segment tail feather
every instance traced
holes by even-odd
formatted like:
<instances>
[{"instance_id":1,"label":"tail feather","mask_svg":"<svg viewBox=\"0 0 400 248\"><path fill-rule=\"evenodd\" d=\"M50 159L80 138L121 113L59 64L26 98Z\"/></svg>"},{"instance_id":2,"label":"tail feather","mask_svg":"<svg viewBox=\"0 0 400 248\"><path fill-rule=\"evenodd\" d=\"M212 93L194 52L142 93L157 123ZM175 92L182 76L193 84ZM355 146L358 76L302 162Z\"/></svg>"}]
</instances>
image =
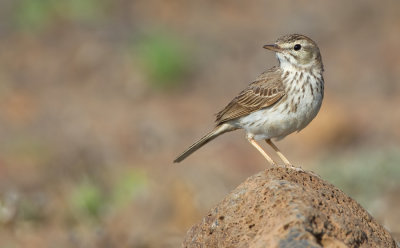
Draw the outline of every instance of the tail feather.
<instances>
[{"instance_id":1,"label":"tail feather","mask_svg":"<svg viewBox=\"0 0 400 248\"><path fill-rule=\"evenodd\" d=\"M176 163L180 162L197 150L206 144L220 135L226 132L231 131L237 129L230 125L225 123L214 128L214 129L204 136L198 141L192 145L187 149L172 162Z\"/></svg>"}]
</instances>

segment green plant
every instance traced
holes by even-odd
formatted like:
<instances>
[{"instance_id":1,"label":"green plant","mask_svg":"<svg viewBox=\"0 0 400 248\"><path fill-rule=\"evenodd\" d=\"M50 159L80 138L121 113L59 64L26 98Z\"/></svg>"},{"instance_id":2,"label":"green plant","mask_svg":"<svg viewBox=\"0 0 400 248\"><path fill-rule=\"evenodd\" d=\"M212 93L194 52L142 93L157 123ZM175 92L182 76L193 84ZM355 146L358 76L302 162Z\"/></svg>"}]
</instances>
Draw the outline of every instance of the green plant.
<instances>
[{"instance_id":1,"label":"green plant","mask_svg":"<svg viewBox=\"0 0 400 248\"><path fill-rule=\"evenodd\" d=\"M36 31L44 28L51 20L53 18L55 5L53 0L22 0L16 3L16 7L13 14L14 21L19 29Z\"/></svg>"},{"instance_id":2,"label":"green plant","mask_svg":"<svg viewBox=\"0 0 400 248\"><path fill-rule=\"evenodd\" d=\"M55 24L57 19L64 20L71 22L89 22L98 21L105 17L110 1L108 0L70 0L66 1L50 0L20 0L16 2L13 12L13 16L14 22L19 29L34 32L40 31L50 26Z\"/></svg>"},{"instance_id":3,"label":"green plant","mask_svg":"<svg viewBox=\"0 0 400 248\"><path fill-rule=\"evenodd\" d=\"M184 76L187 75L190 69L189 60L189 53L183 42L172 36L161 33L157 33L148 36L136 43L132 54L138 59L140 64L146 75L148 75L151 84L154 88L161 89L165 89L172 88L180 84Z\"/></svg>"},{"instance_id":4,"label":"green plant","mask_svg":"<svg viewBox=\"0 0 400 248\"><path fill-rule=\"evenodd\" d=\"M70 203L72 208L77 215L87 216L91 218L97 218L101 211L104 204L103 197L101 190L94 184L89 181L85 180L85 181L78 185L72 191L70 199Z\"/></svg>"},{"instance_id":5,"label":"green plant","mask_svg":"<svg viewBox=\"0 0 400 248\"><path fill-rule=\"evenodd\" d=\"M131 169L133 170L123 173L121 176L115 183L113 187L112 198L114 203L118 205L122 205L134 199L137 194L147 186L148 181L147 176L144 171L136 169Z\"/></svg>"},{"instance_id":6,"label":"green plant","mask_svg":"<svg viewBox=\"0 0 400 248\"><path fill-rule=\"evenodd\" d=\"M58 5L58 9L60 13L64 13L65 17L73 21L83 21L85 22L98 21L105 17L107 9L110 4L109 0L69 0L67 1L57 1Z\"/></svg>"}]
</instances>

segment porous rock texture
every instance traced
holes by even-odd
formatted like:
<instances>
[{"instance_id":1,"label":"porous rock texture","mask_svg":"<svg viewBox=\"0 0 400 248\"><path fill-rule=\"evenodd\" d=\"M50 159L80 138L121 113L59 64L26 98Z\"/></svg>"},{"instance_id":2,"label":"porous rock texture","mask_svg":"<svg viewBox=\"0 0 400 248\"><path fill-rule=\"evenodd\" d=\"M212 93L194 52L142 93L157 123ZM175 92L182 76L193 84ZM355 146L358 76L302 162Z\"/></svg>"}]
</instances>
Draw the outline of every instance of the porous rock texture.
<instances>
[{"instance_id":1,"label":"porous rock texture","mask_svg":"<svg viewBox=\"0 0 400 248\"><path fill-rule=\"evenodd\" d=\"M307 247L311 248L324 247L334 248L351 247L396 247L396 243L388 231L384 228L365 210L355 201L333 185L326 182L313 173L284 168L271 168L252 176L239 186L205 216L201 222L193 226L188 232L182 245L184 247L249 247L253 248L278 247L282 248L297 247Z\"/></svg>"}]
</instances>

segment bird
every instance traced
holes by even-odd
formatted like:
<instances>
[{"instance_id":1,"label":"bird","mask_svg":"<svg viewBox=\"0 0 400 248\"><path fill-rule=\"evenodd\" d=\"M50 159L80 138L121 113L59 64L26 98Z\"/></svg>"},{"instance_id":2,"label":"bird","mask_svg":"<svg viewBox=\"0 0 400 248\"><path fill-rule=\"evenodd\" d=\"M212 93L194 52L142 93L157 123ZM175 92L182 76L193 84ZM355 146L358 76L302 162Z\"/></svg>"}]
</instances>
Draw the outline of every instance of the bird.
<instances>
[{"instance_id":1,"label":"bird","mask_svg":"<svg viewBox=\"0 0 400 248\"><path fill-rule=\"evenodd\" d=\"M324 97L324 80L323 76L324 68L320 51L317 43L307 36L300 34L290 34L279 37L274 43L262 47L274 52L280 64L263 72L220 111L216 115L216 125L210 132L188 148L173 161L176 163L180 162L204 145L222 134L239 129L243 129L250 144L258 150L271 165L279 166L273 158L256 142L265 140L272 148L283 162L286 167L295 167L281 152L271 139L280 140L292 133L303 129L313 120L319 111Z\"/></svg>"}]
</instances>

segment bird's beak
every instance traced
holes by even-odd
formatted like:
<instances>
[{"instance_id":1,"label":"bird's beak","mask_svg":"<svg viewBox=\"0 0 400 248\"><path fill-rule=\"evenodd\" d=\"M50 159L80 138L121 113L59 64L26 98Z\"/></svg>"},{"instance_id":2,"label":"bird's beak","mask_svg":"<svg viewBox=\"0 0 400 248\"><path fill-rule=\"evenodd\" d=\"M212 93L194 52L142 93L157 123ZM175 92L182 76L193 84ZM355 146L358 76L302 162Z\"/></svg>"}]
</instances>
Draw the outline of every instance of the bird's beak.
<instances>
[{"instance_id":1,"label":"bird's beak","mask_svg":"<svg viewBox=\"0 0 400 248\"><path fill-rule=\"evenodd\" d=\"M283 49L277 45L275 44L272 44L268 45L264 45L263 48L276 52L281 52Z\"/></svg>"}]
</instances>

